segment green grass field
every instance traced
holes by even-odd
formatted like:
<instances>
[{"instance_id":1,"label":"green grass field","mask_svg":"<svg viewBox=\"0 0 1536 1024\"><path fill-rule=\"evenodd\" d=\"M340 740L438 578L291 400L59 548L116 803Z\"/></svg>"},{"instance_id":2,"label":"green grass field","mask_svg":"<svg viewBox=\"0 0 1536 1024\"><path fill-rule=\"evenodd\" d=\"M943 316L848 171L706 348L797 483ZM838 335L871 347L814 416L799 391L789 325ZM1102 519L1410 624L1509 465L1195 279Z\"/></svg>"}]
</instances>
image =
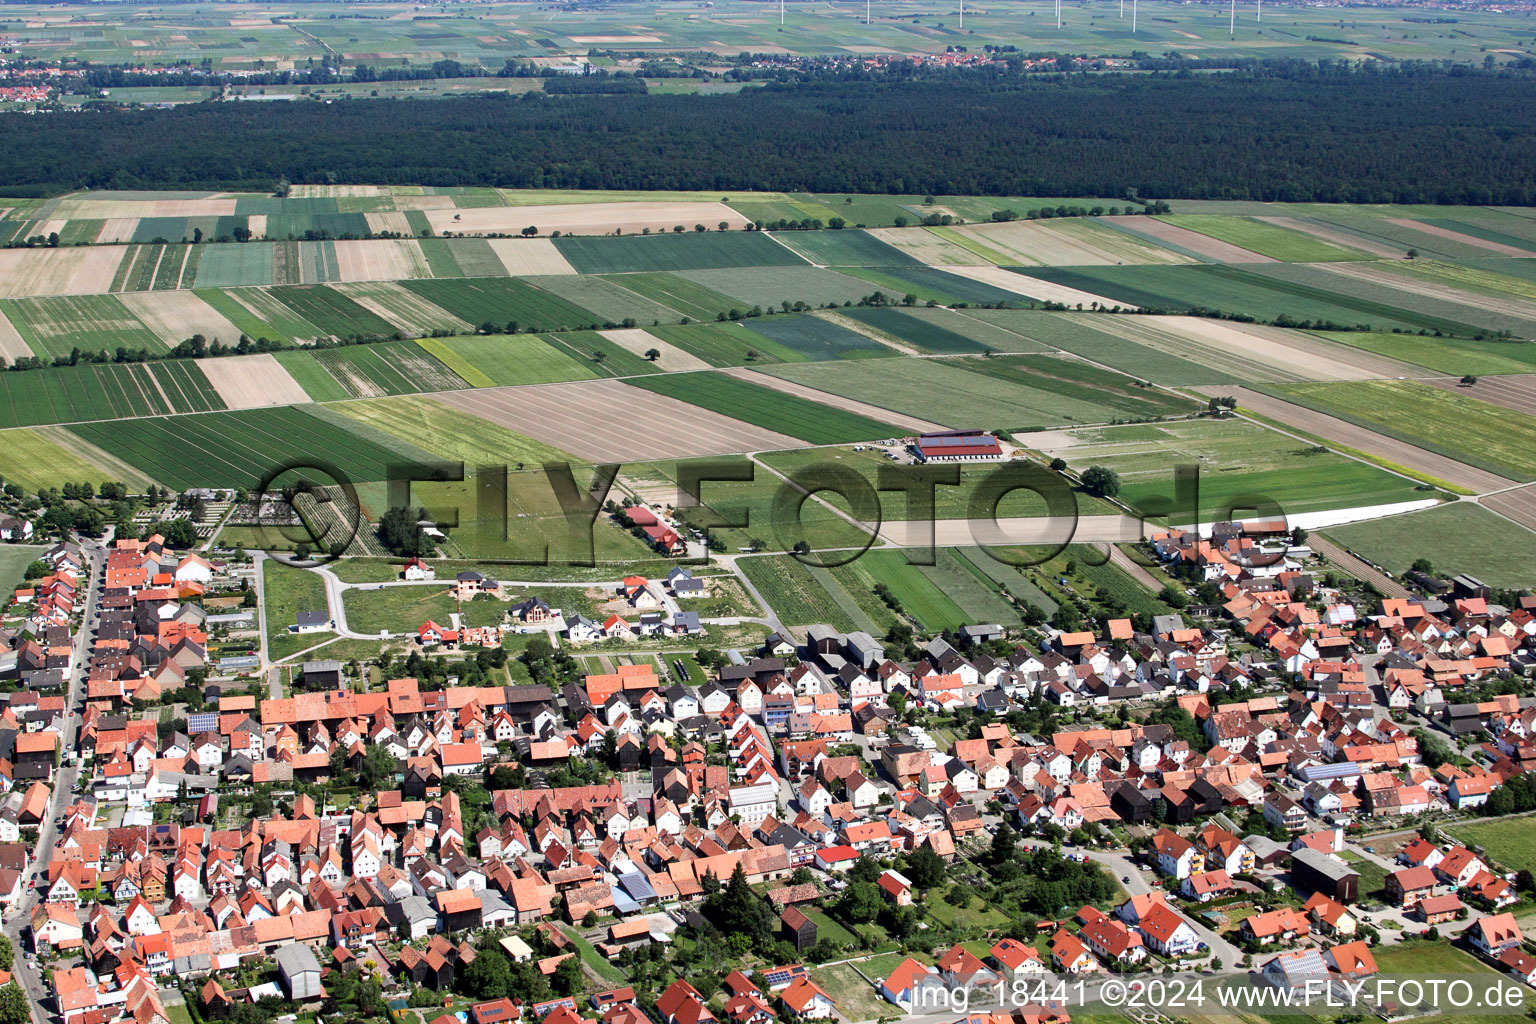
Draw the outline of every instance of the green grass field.
<instances>
[{"instance_id":1,"label":"green grass field","mask_svg":"<svg viewBox=\"0 0 1536 1024\"><path fill-rule=\"evenodd\" d=\"M1247 315L1269 322L1283 316L1299 321L1320 321L1352 327L1366 323L1380 329L1399 327L1416 331L1421 328L1456 334L1476 334L1477 328L1444 315L1419 314L1403 308L1403 304L1357 297L1355 283L1330 276L1329 287L1284 280L1275 275L1309 268L1274 264L1238 267L1213 265L1179 266L1114 266L1067 268L1037 267L1020 269L1020 273L1103 296L1112 301L1175 313L1199 307Z\"/></svg>"},{"instance_id":2,"label":"green grass field","mask_svg":"<svg viewBox=\"0 0 1536 1024\"><path fill-rule=\"evenodd\" d=\"M1202 517L1231 518L1229 505L1244 495L1262 495L1279 504L1286 514L1423 499L1429 496L1410 482L1375 467L1308 445L1244 420L1201 420L1150 425L1110 426L1072 431L1077 443L1064 451L1048 450L1047 455L1061 454L1076 472L1098 464L1118 472L1122 483L1120 498L1134 507L1147 507L1151 499L1174 499L1174 468L1181 464L1199 467L1199 506ZM1171 522L1191 522L1191 508L1175 508Z\"/></svg>"},{"instance_id":3,"label":"green grass field","mask_svg":"<svg viewBox=\"0 0 1536 1024\"><path fill-rule=\"evenodd\" d=\"M853 621L831 596L814 578L806 566L790 555L766 555L738 559L737 565L786 625L806 625L824 623L845 631L855 629Z\"/></svg>"},{"instance_id":4,"label":"green grass field","mask_svg":"<svg viewBox=\"0 0 1536 1024\"><path fill-rule=\"evenodd\" d=\"M765 335L735 323L703 323L686 325L664 325L647 328L650 333L715 366L731 366L803 361L806 357L802 353L770 339Z\"/></svg>"},{"instance_id":5,"label":"green grass field","mask_svg":"<svg viewBox=\"0 0 1536 1024\"><path fill-rule=\"evenodd\" d=\"M556 462L575 461L569 454L423 396L405 396L394 398L339 403L325 407L323 415L343 417L342 424L354 422L368 425L400 443L409 444L447 460L464 462L470 466L503 464L518 468L525 464L531 466L548 461Z\"/></svg>"},{"instance_id":6,"label":"green grass field","mask_svg":"<svg viewBox=\"0 0 1536 1024\"><path fill-rule=\"evenodd\" d=\"M237 245L211 245L197 266L195 284L197 288L216 288L273 285L273 264L275 244L268 242L251 242Z\"/></svg>"},{"instance_id":7,"label":"green grass field","mask_svg":"<svg viewBox=\"0 0 1536 1024\"><path fill-rule=\"evenodd\" d=\"M464 626L490 626L500 624L509 604L486 596L460 605L448 592L445 586L441 588L429 586L391 587L375 590L347 590L343 598L349 627L358 632L369 634L385 631L393 633L412 632L429 619L447 626L453 613L460 612Z\"/></svg>"},{"instance_id":8,"label":"green grass field","mask_svg":"<svg viewBox=\"0 0 1536 1024\"><path fill-rule=\"evenodd\" d=\"M719 313L726 312L741 305L730 296L676 274L655 271L622 274L601 278L635 293L647 300L674 310L693 320L713 321Z\"/></svg>"},{"instance_id":9,"label":"green grass field","mask_svg":"<svg viewBox=\"0 0 1536 1024\"><path fill-rule=\"evenodd\" d=\"M213 411L225 406L195 362L177 360L137 364L83 364L73 367L51 367L23 373L0 374L0 427L27 426L185 412Z\"/></svg>"},{"instance_id":10,"label":"green grass field","mask_svg":"<svg viewBox=\"0 0 1536 1024\"><path fill-rule=\"evenodd\" d=\"M7 544L0 545L0 604L7 602L14 588L22 582L26 568L49 549L43 546Z\"/></svg>"},{"instance_id":11,"label":"green grass field","mask_svg":"<svg viewBox=\"0 0 1536 1024\"><path fill-rule=\"evenodd\" d=\"M870 282L891 301L897 301L911 293L920 303L932 301L943 305L966 304L985 304L1016 308L1030 305L1029 299L1017 293L925 266L876 268L862 267L843 268L844 272Z\"/></svg>"},{"instance_id":12,"label":"green grass field","mask_svg":"<svg viewBox=\"0 0 1536 1024\"><path fill-rule=\"evenodd\" d=\"M905 612L916 620L924 630L935 632L948 628L956 628L973 620L946 588L942 588L924 569L908 564L905 553L899 551L872 550L862 555L858 561L876 581L886 585L900 602ZM940 577L952 583L961 581L961 577L945 572Z\"/></svg>"},{"instance_id":13,"label":"green grass field","mask_svg":"<svg viewBox=\"0 0 1536 1024\"><path fill-rule=\"evenodd\" d=\"M1272 258L1289 262L1315 262L1366 259L1368 254L1327 243L1301 232L1248 217L1238 217L1203 215L1174 215L1157 218Z\"/></svg>"},{"instance_id":14,"label":"green grass field","mask_svg":"<svg viewBox=\"0 0 1536 1024\"><path fill-rule=\"evenodd\" d=\"M701 371L692 373L659 375L631 380L631 384L816 444L871 440L893 436L902 432L899 428L853 413L715 372Z\"/></svg>"},{"instance_id":15,"label":"green grass field","mask_svg":"<svg viewBox=\"0 0 1536 1024\"><path fill-rule=\"evenodd\" d=\"M817 307L832 303L857 302L872 291L867 282L824 268L800 266L692 270L678 271L676 275L732 297L743 307L760 306L766 309L782 309L785 302L792 306L798 301Z\"/></svg>"},{"instance_id":16,"label":"green grass field","mask_svg":"<svg viewBox=\"0 0 1536 1024\"><path fill-rule=\"evenodd\" d=\"M682 312L667 304L644 296L625 286L623 277L606 278L594 275L545 275L525 278L526 282L591 312L596 321L602 323L614 322L621 323L626 319L633 319L643 326L654 322L677 322Z\"/></svg>"},{"instance_id":17,"label":"green grass field","mask_svg":"<svg viewBox=\"0 0 1536 1024\"><path fill-rule=\"evenodd\" d=\"M1454 838L1463 843L1482 847L1489 858L1508 871L1536 870L1536 817L1526 815L1495 821L1446 826L1445 831Z\"/></svg>"},{"instance_id":18,"label":"green grass field","mask_svg":"<svg viewBox=\"0 0 1536 1024\"><path fill-rule=\"evenodd\" d=\"M529 335L507 336L431 338L418 339L417 344L473 386L520 385L586 379L598 376L591 366L554 347L541 337Z\"/></svg>"},{"instance_id":19,"label":"green grass field","mask_svg":"<svg viewBox=\"0 0 1536 1024\"><path fill-rule=\"evenodd\" d=\"M1316 410L1382 432L1449 457L1520 481L1536 480L1536 425L1528 415L1416 381L1393 380L1338 383L1304 383L1261 385L1259 389Z\"/></svg>"},{"instance_id":20,"label":"green grass field","mask_svg":"<svg viewBox=\"0 0 1536 1024\"><path fill-rule=\"evenodd\" d=\"M498 328L550 330L588 326L597 318L592 313L520 279L510 278L418 279L399 283L472 325L492 324Z\"/></svg>"},{"instance_id":21,"label":"green grass field","mask_svg":"<svg viewBox=\"0 0 1536 1024\"><path fill-rule=\"evenodd\" d=\"M394 467L426 477L430 471L401 453L339 428L296 406L76 425L69 429L84 439L178 489L201 486L253 488L270 474L297 461L332 465L353 481L385 481Z\"/></svg>"},{"instance_id":22,"label":"green grass field","mask_svg":"<svg viewBox=\"0 0 1536 1024\"><path fill-rule=\"evenodd\" d=\"M630 351L613 340L593 331L572 331L542 336L542 340L558 353L577 362L586 373L594 376L617 377L641 376L660 372L659 367L642 355Z\"/></svg>"},{"instance_id":23,"label":"green grass field","mask_svg":"<svg viewBox=\"0 0 1536 1024\"><path fill-rule=\"evenodd\" d=\"M323 285L286 285L273 287L270 292L272 296L324 333L343 338L361 336L374 337L396 335L396 327L339 292Z\"/></svg>"},{"instance_id":24,"label":"green grass field","mask_svg":"<svg viewBox=\"0 0 1536 1024\"><path fill-rule=\"evenodd\" d=\"M352 391L345 386L315 357L316 353L308 350L289 350L276 353L275 357L311 399L317 402L337 401L354 397Z\"/></svg>"},{"instance_id":25,"label":"green grass field","mask_svg":"<svg viewBox=\"0 0 1536 1024\"><path fill-rule=\"evenodd\" d=\"M841 325L816 316L791 314L755 318L745 323L750 330L811 360L857 359L895 355L893 350L868 337Z\"/></svg>"},{"instance_id":26,"label":"green grass field","mask_svg":"<svg viewBox=\"0 0 1536 1024\"><path fill-rule=\"evenodd\" d=\"M0 309L34 353L47 359L70 356L73 349L113 352L120 346L131 350L146 349L151 352L164 352L167 346L114 295L80 295L0 300Z\"/></svg>"},{"instance_id":27,"label":"green grass field","mask_svg":"<svg viewBox=\"0 0 1536 1024\"><path fill-rule=\"evenodd\" d=\"M393 341L366 345L357 345L318 350L312 353L313 359L342 386L348 397L363 398L424 392L463 389L467 383L422 347L410 341Z\"/></svg>"},{"instance_id":28,"label":"green grass field","mask_svg":"<svg viewBox=\"0 0 1536 1024\"><path fill-rule=\"evenodd\" d=\"M915 316L901 308L872 306L843 310L842 314L928 353L949 354L980 354L991 347L952 329L970 322L953 315L942 325L929 318Z\"/></svg>"},{"instance_id":29,"label":"green grass field","mask_svg":"<svg viewBox=\"0 0 1536 1024\"><path fill-rule=\"evenodd\" d=\"M966 313L1012 335L1019 341L1011 349L1001 345L993 346L1004 351L1027 351L1059 349L1103 365L1112 366L1135 377L1163 384L1236 383L1239 379L1230 372L1131 340L1113 332L1114 328L1126 326L1130 318L1105 317L1099 314L1026 311L973 310Z\"/></svg>"},{"instance_id":30,"label":"green grass field","mask_svg":"<svg viewBox=\"0 0 1536 1024\"><path fill-rule=\"evenodd\" d=\"M328 612L328 607L323 580L317 574L269 560L263 563L263 610L269 657L275 660L289 656L333 637L332 632L299 635L289 628L296 624L298 612Z\"/></svg>"},{"instance_id":31,"label":"green grass field","mask_svg":"<svg viewBox=\"0 0 1536 1024\"><path fill-rule=\"evenodd\" d=\"M857 230L790 232L776 232L773 237L796 251L812 263L830 267L905 267L921 265L919 260L897 248L863 231Z\"/></svg>"},{"instance_id":32,"label":"green grass field","mask_svg":"<svg viewBox=\"0 0 1536 1024\"><path fill-rule=\"evenodd\" d=\"M1453 376L1531 373L1536 371L1536 344L1520 341L1481 341L1465 338L1438 338L1409 334L1396 334L1377 332L1319 332L1320 336L1341 344L1388 356Z\"/></svg>"},{"instance_id":33,"label":"green grass field","mask_svg":"<svg viewBox=\"0 0 1536 1024\"><path fill-rule=\"evenodd\" d=\"M322 332L271 295L267 290L258 288L225 289L207 289L199 288L196 294L237 326L244 333L252 338L284 341L309 340L319 336Z\"/></svg>"},{"instance_id":34,"label":"green grass field","mask_svg":"<svg viewBox=\"0 0 1536 1024\"><path fill-rule=\"evenodd\" d=\"M1128 378L1118 378L1119 388L1094 387L1089 373L1114 376L1080 364L1065 365L1044 356L1016 356L1005 359L927 360L904 358L862 362L857 365L840 363L796 364L764 368L765 372L836 394L947 425L994 429L1027 430L1076 423L1096 423L1133 416L1145 418L1191 407L1176 400L1153 398L1152 393L1126 387ZM1043 360L1038 370L1013 360Z\"/></svg>"},{"instance_id":35,"label":"green grass field","mask_svg":"<svg viewBox=\"0 0 1536 1024\"><path fill-rule=\"evenodd\" d=\"M1140 386L1131 378L1093 366L1083 361L1046 355L1013 355L996 358L958 360L954 364L968 371L1082 403L1102 406L1114 413L1110 418L1144 419L1185 415L1195 412L1199 407L1195 402Z\"/></svg>"},{"instance_id":36,"label":"green grass field","mask_svg":"<svg viewBox=\"0 0 1536 1024\"><path fill-rule=\"evenodd\" d=\"M32 492L69 483L90 482L97 486L102 480L127 479L130 484L141 487L149 478L117 466L109 467L86 457L87 446L76 436L61 428L47 429L11 429L0 432L0 480L18 485ZM55 434L64 436L62 444Z\"/></svg>"},{"instance_id":37,"label":"green grass field","mask_svg":"<svg viewBox=\"0 0 1536 1024\"><path fill-rule=\"evenodd\" d=\"M1467 572L1496 587L1525 588L1536 582L1536 534L1488 510L1467 502L1459 502L1409 514L1325 529L1324 533L1341 545L1358 552L1399 575L1408 570L1417 559L1428 558L1439 572L1447 577Z\"/></svg>"},{"instance_id":38,"label":"green grass field","mask_svg":"<svg viewBox=\"0 0 1536 1024\"><path fill-rule=\"evenodd\" d=\"M570 264L581 274L606 274L636 271L672 271L692 269L801 265L805 262L765 233L736 231L730 232L709 231L622 237L604 236L566 236L554 240L555 245Z\"/></svg>"}]
</instances>

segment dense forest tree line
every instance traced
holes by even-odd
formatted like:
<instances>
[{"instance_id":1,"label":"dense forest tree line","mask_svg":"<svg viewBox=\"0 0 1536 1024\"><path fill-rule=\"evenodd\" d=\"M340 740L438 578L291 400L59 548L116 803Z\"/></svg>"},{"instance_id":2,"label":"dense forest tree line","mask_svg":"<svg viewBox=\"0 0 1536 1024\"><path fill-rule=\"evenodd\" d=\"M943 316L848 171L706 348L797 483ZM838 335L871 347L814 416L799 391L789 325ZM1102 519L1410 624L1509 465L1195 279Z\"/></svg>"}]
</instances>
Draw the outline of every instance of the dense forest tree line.
<instances>
[{"instance_id":1,"label":"dense forest tree line","mask_svg":"<svg viewBox=\"0 0 1536 1024\"><path fill-rule=\"evenodd\" d=\"M495 186L527 188L752 190L925 194L1122 195L1134 187L1142 197L1320 201L1536 204L1536 78L1515 73L1417 68L1372 72L1317 65L1287 64L1224 75L1159 74L1017 78L980 74L922 82L846 82L764 87L727 95L485 96L427 101L378 100L337 104L219 104L150 111L105 110L52 116L0 115L0 178L11 188L268 188L274 181Z\"/></svg>"}]
</instances>

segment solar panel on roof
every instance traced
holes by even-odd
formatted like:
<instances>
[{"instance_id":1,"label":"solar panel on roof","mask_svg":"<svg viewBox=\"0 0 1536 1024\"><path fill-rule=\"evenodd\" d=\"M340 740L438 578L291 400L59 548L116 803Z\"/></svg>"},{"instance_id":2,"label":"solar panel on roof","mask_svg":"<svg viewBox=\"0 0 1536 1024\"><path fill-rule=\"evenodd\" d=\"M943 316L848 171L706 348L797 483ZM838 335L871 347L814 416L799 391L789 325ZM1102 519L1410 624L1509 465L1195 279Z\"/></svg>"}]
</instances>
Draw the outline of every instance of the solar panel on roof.
<instances>
[{"instance_id":1,"label":"solar panel on roof","mask_svg":"<svg viewBox=\"0 0 1536 1024\"><path fill-rule=\"evenodd\" d=\"M218 725L218 714L213 712L201 712L188 714L188 732L193 733L199 733L216 730Z\"/></svg>"}]
</instances>

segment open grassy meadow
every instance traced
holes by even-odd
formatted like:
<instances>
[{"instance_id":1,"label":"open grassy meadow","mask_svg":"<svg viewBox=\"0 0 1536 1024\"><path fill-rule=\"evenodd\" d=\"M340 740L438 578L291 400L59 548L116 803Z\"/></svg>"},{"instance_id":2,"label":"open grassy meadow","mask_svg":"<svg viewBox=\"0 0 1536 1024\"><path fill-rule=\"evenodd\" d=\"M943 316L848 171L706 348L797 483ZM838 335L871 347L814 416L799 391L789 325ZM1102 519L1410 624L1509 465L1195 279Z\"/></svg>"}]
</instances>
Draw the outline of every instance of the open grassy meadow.
<instances>
[{"instance_id":1,"label":"open grassy meadow","mask_svg":"<svg viewBox=\"0 0 1536 1024\"><path fill-rule=\"evenodd\" d=\"M334 637L334 633L298 634L290 628L296 625L299 612L329 612L323 580L317 574L269 560L262 565L263 604L264 626L268 643L268 655L273 661L285 658Z\"/></svg>"},{"instance_id":2,"label":"open grassy meadow","mask_svg":"<svg viewBox=\"0 0 1536 1024\"><path fill-rule=\"evenodd\" d=\"M1263 385L1260 390L1409 442L1423 448L1522 482L1536 479L1536 425L1528 415L1416 381L1393 380L1344 383L1308 383Z\"/></svg>"},{"instance_id":3,"label":"open grassy meadow","mask_svg":"<svg viewBox=\"0 0 1536 1024\"><path fill-rule=\"evenodd\" d=\"M1501 820L1449 826L1444 830L1461 843L1481 847L1488 858L1506 870L1536 870L1536 817L1522 815Z\"/></svg>"},{"instance_id":4,"label":"open grassy meadow","mask_svg":"<svg viewBox=\"0 0 1536 1024\"><path fill-rule=\"evenodd\" d=\"M1093 465L1104 466L1118 472L1123 486L1119 498L1134 507L1150 508L1149 501L1174 500L1174 467L1187 464L1199 468L1198 508L1205 522L1216 515L1229 518L1230 504L1244 496L1260 495L1278 504L1287 514L1421 499L1429 495L1415 489L1415 484L1377 468L1306 444L1245 421L1203 419L1169 423L1102 427L1070 431L1071 443L1043 450L1048 457L1060 456L1078 473ZM1174 506L1170 523L1192 522L1192 508Z\"/></svg>"},{"instance_id":5,"label":"open grassy meadow","mask_svg":"<svg viewBox=\"0 0 1536 1024\"><path fill-rule=\"evenodd\" d=\"M1536 534L1498 514L1468 502L1457 502L1418 512L1326 529L1325 534L1342 546L1355 551L1401 576L1420 558L1428 559L1439 573L1450 576L1468 572L1494 587L1524 588L1536 581Z\"/></svg>"},{"instance_id":6,"label":"open grassy meadow","mask_svg":"<svg viewBox=\"0 0 1536 1024\"><path fill-rule=\"evenodd\" d=\"M0 545L0 601L8 601L12 590L22 582L28 566L46 552L47 548L42 546L11 544Z\"/></svg>"}]
</instances>

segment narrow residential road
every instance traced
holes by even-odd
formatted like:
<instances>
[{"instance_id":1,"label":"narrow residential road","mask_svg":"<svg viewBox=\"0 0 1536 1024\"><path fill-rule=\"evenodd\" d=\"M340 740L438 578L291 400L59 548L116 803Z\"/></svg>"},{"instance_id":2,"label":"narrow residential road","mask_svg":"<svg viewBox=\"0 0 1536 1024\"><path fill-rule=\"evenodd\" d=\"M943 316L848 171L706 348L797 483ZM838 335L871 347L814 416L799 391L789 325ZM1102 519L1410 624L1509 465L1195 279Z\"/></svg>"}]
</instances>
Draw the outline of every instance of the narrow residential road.
<instances>
[{"instance_id":1,"label":"narrow residential road","mask_svg":"<svg viewBox=\"0 0 1536 1024\"><path fill-rule=\"evenodd\" d=\"M1349 554L1342 548L1314 532L1308 535L1307 544L1312 550L1337 565L1347 573L1371 584L1388 598L1409 598L1409 590L1359 559Z\"/></svg>"},{"instance_id":2,"label":"narrow residential road","mask_svg":"<svg viewBox=\"0 0 1536 1024\"><path fill-rule=\"evenodd\" d=\"M1090 859L1108 869L1131 896L1142 895L1154 891L1142 871L1134 862L1130 854L1124 851L1085 850ZM1181 914L1210 949L1213 956L1221 959L1225 969L1236 969L1241 959L1242 951L1195 918L1187 914Z\"/></svg>"},{"instance_id":3,"label":"narrow residential road","mask_svg":"<svg viewBox=\"0 0 1536 1024\"><path fill-rule=\"evenodd\" d=\"M66 697L66 714L61 736L62 762L54 777L50 804L39 829L32 864L24 874L37 882L37 888L29 886L16 906L6 917L3 928L16 953L12 972L31 1001L34 1021L47 1021L51 1016L42 1003L53 994L38 969L28 964L23 953L21 935L38 903L58 831L55 822L74 798L74 790L79 770L70 760L77 747L79 720L78 707L82 705L90 655L94 645L106 549L111 537L104 543L81 541L81 551L86 561L89 578L80 627L74 638Z\"/></svg>"}]
</instances>

